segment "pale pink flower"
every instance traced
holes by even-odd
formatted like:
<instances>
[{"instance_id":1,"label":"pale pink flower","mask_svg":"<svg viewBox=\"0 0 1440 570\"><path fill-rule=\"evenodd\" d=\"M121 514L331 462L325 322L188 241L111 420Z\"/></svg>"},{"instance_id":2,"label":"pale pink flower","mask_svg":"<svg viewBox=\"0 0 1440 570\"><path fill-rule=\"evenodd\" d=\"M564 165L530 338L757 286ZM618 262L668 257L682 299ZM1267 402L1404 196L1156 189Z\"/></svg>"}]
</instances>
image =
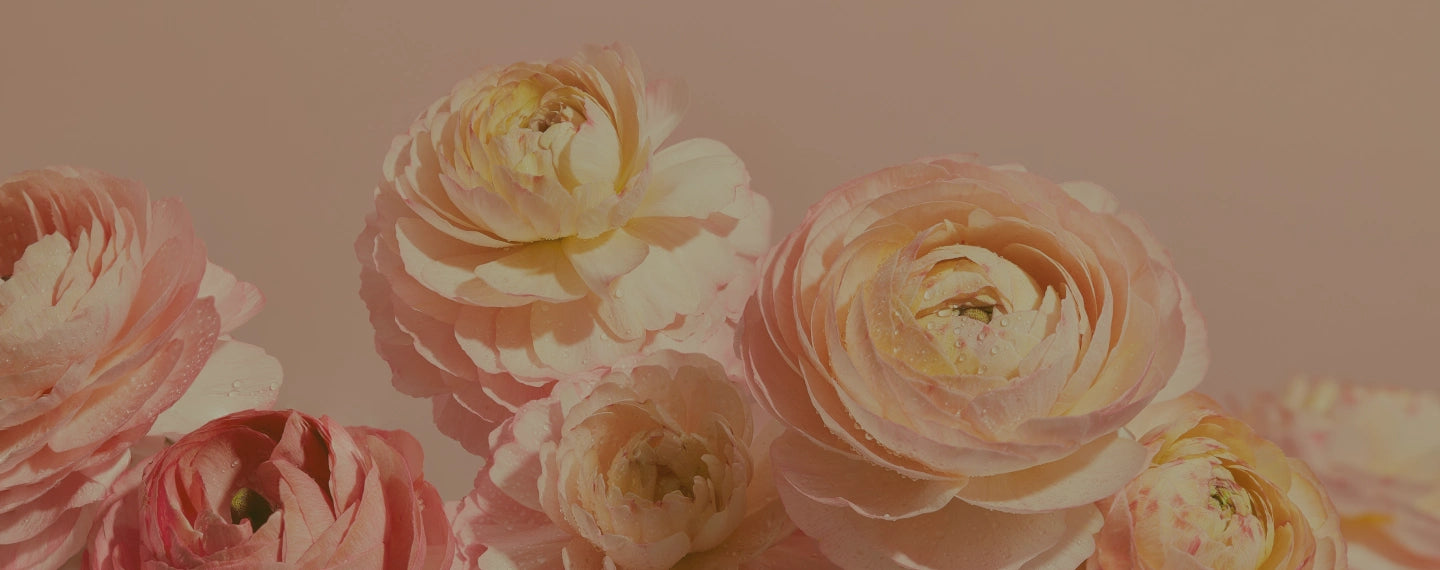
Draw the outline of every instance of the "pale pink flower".
<instances>
[{"instance_id":1,"label":"pale pink flower","mask_svg":"<svg viewBox=\"0 0 1440 570\"><path fill-rule=\"evenodd\" d=\"M740 338L751 389L762 405L793 430L775 442L775 462L787 508L801 529L818 539L831 559L851 568L930 568L1073 567L1089 556L1100 515L1092 503L1117 491L1144 466L1144 448L1117 432L1151 400L1176 396L1198 383L1208 362L1203 323L1169 258L1137 216L1118 210L1114 197L1092 184L1057 185L1017 167L990 168L961 156L923 160L870 174L829 192L764 261L759 291L746 308Z\"/></svg>"},{"instance_id":2,"label":"pale pink flower","mask_svg":"<svg viewBox=\"0 0 1440 570\"><path fill-rule=\"evenodd\" d=\"M26 172L0 183L0 569L53 569L78 550L105 490L130 462L129 448L145 435L184 432L229 411L273 404L280 377L279 364L256 347L229 339L228 333L256 313L262 302L257 290L209 262L184 208L175 198L151 202L141 185L93 170L58 168Z\"/></svg>"},{"instance_id":3,"label":"pale pink flower","mask_svg":"<svg viewBox=\"0 0 1440 570\"><path fill-rule=\"evenodd\" d=\"M646 83L634 54L624 47L591 48L572 58L483 69L430 107L391 147L375 197L375 209L355 246L362 265L362 295L370 311L378 350L391 367L396 388L413 396L432 398L439 427L474 452L485 454L487 433L527 401L544 396L555 378L593 377L655 349L673 348L733 359L733 324L754 284L756 261L768 245L770 212L766 200L749 189L749 178L739 158L719 141L691 139L660 147L680 119L683 103L677 84L661 81Z\"/></svg>"},{"instance_id":4,"label":"pale pink flower","mask_svg":"<svg viewBox=\"0 0 1440 570\"><path fill-rule=\"evenodd\" d=\"M262 568L270 569L445 570L453 561L453 548L444 506L435 488L422 477L423 453L418 443L406 432L342 426L327 417L316 418L292 411L245 411L218 419L177 440L174 444L126 473L105 498L84 557L85 568L92 570Z\"/></svg>"},{"instance_id":5,"label":"pale pink flower","mask_svg":"<svg viewBox=\"0 0 1440 570\"><path fill-rule=\"evenodd\" d=\"M1315 469L1342 517L1342 529L1349 544L1349 559L1353 566L1365 570L1440 568L1440 396L1433 392L1392 387L1352 384L1332 378L1296 377L1279 395L1261 394L1249 401L1241 415L1261 433Z\"/></svg>"},{"instance_id":6,"label":"pale pink flower","mask_svg":"<svg viewBox=\"0 0 1440 570\"><path fill-rule=\"evenodd\" d=\"M1086 567L1092 570L1141 569L1148 570L1289 570L1293 569L1328 570L1346 568L1345 542L1340 535L1340 519L1321 485L1305 463L1286 456L1279 447L1256 434L1249 425L1225 413L1218 404L1197 392L1147 408L1129 425L1150 454L1146 469L1118 494L1099 503L1106 513L1105 525L1097 537L1097 551Z\"/></svg>"},{"instance_id":7,"label":"pale pink flower","mask_svg":"<svg viewBox=\"0 0 1440 570\"><path fill-rule=\"evenodd\" d=\"M460 503L454 522L462 567L486 569L590 569L743 568L750 569L829 568L810 539L796 533L776 495L769 467L768 448L780 429L777 424L754 420L743 396L722 365L704 356L659 352L631 370L613 372L594 388L573 384L558 385L551 397L530 402L495 432L495 458L477 477L475 490Z\"/></svg>"}]
</instances>

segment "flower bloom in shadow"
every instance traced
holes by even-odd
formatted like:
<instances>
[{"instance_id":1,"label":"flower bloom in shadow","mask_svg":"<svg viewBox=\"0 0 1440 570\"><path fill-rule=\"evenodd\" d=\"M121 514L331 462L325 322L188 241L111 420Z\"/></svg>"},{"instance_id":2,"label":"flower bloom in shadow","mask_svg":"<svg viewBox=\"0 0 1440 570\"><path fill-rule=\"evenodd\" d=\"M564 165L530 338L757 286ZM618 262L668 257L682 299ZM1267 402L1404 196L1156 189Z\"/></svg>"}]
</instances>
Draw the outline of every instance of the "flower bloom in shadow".
<instances>
[{"instance_id":1,"label":"flower bloom in shadow","mask_svg":"<svg viewBox=\"0 0 1440 570\"><path fill-rule=\"evenodd\" d=\"M1106 512L1105 526L1097 536L1098 551L1087 566L1090 570L1133 569L1225 570L1290 569L1332 570L1346 568L1345 542L1340 536L1340 519L1320 483L1304 462L1286 457L1279 447L1257 435L1248 424L1224 413L1216 402L1193 392L1177 400L1161 403L1143 412L1130 426L1151 454L1147 469L1115 496L1100 503Z\"/></svg>"},{"instance_id":2,"label":"flower bloom in shadow","mask_svg":"<svg viewBox=\"0 0 1440 570\"><path fill-rule=\"evenodd\" d=\"M79 550L105 489L131 462L130 448L146 436L184 432L231 411L272 405L280 382L280 365L257 347L232 340L227 334L255 314L261 306L260 292L209 261L186 211L176 198L151 202L143 186L90 169L55 168L25 172L0 183L0 569L53 569Z\"/></svg>"},{"instance_id":3,"label":"flower bloom in shadow","mask_svg":"<svg viewBox=\"0 0 1440 570\"><path fill-rule=\"evenodd\" d=\"M1246 404L1241 416L1291 454L1312 466L1331 496L1342 519L1342 530L1348 543L1351 565L1365 570L1440 568L1440 395L1427 391L1349 383L1334 379L1305 376L1294 378L1280 394L1264 394Z\"/></svg>"},{"instance_id":4,"label":"flower bloom in shadow","mask_svg":"<svg viewBox=\"0 0 1440 570\"><path fill-rule=\"evenodd\" d=\"M291 411L244 411L216 420L183 437L146 462L131 469L114 486L104 502L84 557L85 569L98 570L234 568L384 570L443 570L451 566L453 554L445 510L437 491L422 476L423 455L418 443L405 432L341 426L328 418L315 418Z\"/></svg>"},{"instance_id":5,"label":"flower bloom in shadow","mask_svg":"<svg viewBox=\"0 0 1440 570\"><path fill-rule=\"evenodd\" d=\"M755 422L738 387L720 364L704 356L660 352L629 371L611 373L591 389L572 384L558 386L553 397L530 402L496 431L495 459L477 476L475 490L459 504L454 522L462 567L487 569L534 568L599 569L735 568L766 569L829 567L809 539L796 533L775 493L768 460L768 447L780 429L774 422Z\"/></svg>"},{"instance_id":6,"label":"flower bloom in shadow","mask_svg":"<svg viewBox=\"0 0 1440 570\"><path fill-rule=\"evenodd\" d=\"M678 85L665 81L646 82L634 53L623 47L589 48L572 58L483 69L430 107L391 147L375 197L375 208L355 246L362 265L362 295L369 309L379 352L391 367L395 386L409 395L432 398L439 428L474 453L486 454L488 432L528 401L545 395L556 378L591 378L653 350L669 348L733 359L733 323L754 283L757 260L769 244L770 209L766 200L750 190L748 175L740 159L723 144L706 138L661 145L678 123L684 106Z\"/></svg>"},{"instance_id":7,"label":"flower bloom in shadow","mask_svg":"<svg viewBox=\"0 0 1440 570\"><path fill-rule=\"evenodd\" d=\"M758 292L746 307L739 335L749 386L760 404L792 429L775 443L774 459L787 509L802 530L817 539L830 559L850 568L948 567L960 561L972 568L1072 568L1089 557L1101 516L1092 503L1121 489L1144 465L1145 449L1119 432L1146 404L1180 395L1198 383L1208 362L1204 328L1196 308L1163 249L1138 217L1119 210L1113 195L1083 182L1059 185L1015 167L986 167L966 155L922 160L870 174L829 192L765 259Z\"/></svg>"}]
</instances>

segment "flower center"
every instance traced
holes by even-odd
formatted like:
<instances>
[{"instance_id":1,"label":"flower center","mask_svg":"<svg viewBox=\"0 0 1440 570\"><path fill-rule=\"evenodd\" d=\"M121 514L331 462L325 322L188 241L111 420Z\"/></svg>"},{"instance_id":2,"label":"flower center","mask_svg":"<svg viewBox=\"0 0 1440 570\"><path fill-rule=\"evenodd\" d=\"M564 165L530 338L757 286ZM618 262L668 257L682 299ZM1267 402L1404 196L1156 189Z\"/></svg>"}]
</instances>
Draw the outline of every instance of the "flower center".
<instances>
[{"instance_id":1,"label":"flower center","mask_svg":"<svg viewBox=\"0 0 1440 570\"><path fill-rule=\"evenodd\" d=\"M274 511L273 507L264 497L254 490L242 487L235 492L230 501L230 512L232 524L240 524L242 520L248 520L253 531L258 531L265 523Z\"/></svg>"},{"instance_id":2,"label":"flower center","mask_svg":"<svg viewBox=\"0 0 1440 570\"><path fill-rule=\"evenodd\" d=\"M688 498L695 499L694 485L697 478L706 479L710 478L709 467L703 459L709 452L709 446L702 440L690 434L682 434L663 428L648 433L626 449L610 474L611 482L623 491L652 502L659 501L669 494L677 491Z\"/></svg>"},{"instance_id":3,"label":"flower center","mask_svg":"<svg viewBox=\"0 0 1440 570\"><path fill-rule=\"evenodd\" d=\"M1151 468L1131 484L1147 490L1132 494L1130 507L1135 518L1138 538L1145 544L1156 545L1164 544L1185 551L1208 567L1220 569L1257 567L1266 557L1266 512L1257 511L1257 498L1227 461L1208 455L1196 455L1169 461ZM1149 548L1142 556L1154 561L1163 560L1163 553ZM1260 509L1264 509L1264 499L1260 498Z\"/></svg>"},{"instance_id":4,"label":"flower center","mask_svg":"<svg viewBox=\"0 0 1440 570\"><path fill-rule=\"evenodd\" d=\"M583 111L566 98L548 98L537 108L528 121L526 126L534 131L545 133L553 126L560 124L568 124L575 125L584 121L585 117Z\"/></svg>"}]
</instances>

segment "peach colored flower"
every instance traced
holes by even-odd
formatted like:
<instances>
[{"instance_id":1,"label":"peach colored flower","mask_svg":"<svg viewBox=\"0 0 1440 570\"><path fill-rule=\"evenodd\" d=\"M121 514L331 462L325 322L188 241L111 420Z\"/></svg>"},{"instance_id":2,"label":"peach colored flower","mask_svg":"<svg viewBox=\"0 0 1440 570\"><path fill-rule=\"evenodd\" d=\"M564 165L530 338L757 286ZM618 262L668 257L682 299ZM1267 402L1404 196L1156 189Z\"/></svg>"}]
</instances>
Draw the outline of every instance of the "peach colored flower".
<instances>
[{"instance_id":1,"label":"peach colored flower","mask_svg":"<svg viewBox=\"0 0 1440 570\"><path fill-rule=\"evenodd\" d=\"M732 327L754 282L756 261L768 245L770 212L767 200L751 191L744 165L725 145L709 139L690 139L660 148L680 119L683 103L675 83L646 83L636 58L628 48L591 48L572 58L481 70L433 105L392 145L375 198L375 209L355 246L362 265L362 295L370 311L378 350L391 367L396 388L412 396L433 398L438 426L473 452L485 454L487 433L527 401L544 396L555 378L596 377L606 369L663 347L703 352L733 360Z\"/></svg>"},{"instance_id":2,"label":"peach colored flower","mask_svg":"<svg viewBox=\"0 0 1440 570\"><path fill-rule=\"evenodd\" d=\"M1138 218L1118 210L1114 197L1092 184L1057 185L1017 167L990 168L961 156L923 160L873 173L829 192L763 262L760 290L746 308L739 342L756 399L793 430L775 442L775 460L787 509L803 531L817 538L833 561L856 568L1013 567L1073 567L1089 556L1100 515L1091 503L1117 491L1144 466L1144 448L1117 433L1151 400L1175 396L1198 383L1208 362L1203 323L1167 255Z\"/></svg>"},{"instance_id":3,"label":"peach colored flower","mask_svg":"<svg viewBox=\"0 0 1440 570\"><path fill-rule=\"evenodd\" d=\"M670 568L828 568L811 541L796 533L775 494L767 457L769 444L779 432L777 423L754 423L746 402L722 365L702 355L685 355L660 351L632 370L612 373L593 389L576 384L558 384L553 397L529 402L497 430L494 461L477 476L475 490L460 503L454 521L461 563L467 568L665 569Z\"/></svg>"},{"instance_id":4,"label":"peach colored flower","mask_svg":"<svg viewBox=\"0 0 1440 570\"><path fill-rule=\"evenodd\" d=\"M1301 376L1293 379L1280 395L1261 394L1249 401L1241 416L1291 454L1312 466L1335 502L1349 546L1349 559L1354 567L1366 570L1440 568L1440 396L1433 392L1390 387L1357 385L1329 378Z\"/></svg>"},{"instance_id":5,"label":"peach colored flower","mask_svg":"<svg viewBox=\"0 0 1440 570\"><path fill-rule=\"evenodd\" d=\"M273 404L280 375L279 365L258 348L229 339L228 333L253 315L262 304L258 290L207 261L204 246L195 235L188 215L177 199L151 201L140 184L85 169L55 168L22 173L0 184L0 569L53 569L78 550L105 489L130 462L129 448L145 435L186 431L229 411Z\"/></svg>"},{"instance_id":6,"label":"peach colored flower","mask_svg":"<svg viewBox=\"0 0 1440 570\"><path fill-rule=\"evenodd\" d=\"M1147 468L1115 496L1100 502L1106 513L1105 526L1097 536L1097 552L1086 567L1092 570L1107 569L1325 570L1346 568L1345 542L1340 536L1340 520L1324 489L1304 462L1286 457L1279 447L1260 437L1246 423L1225 414L1213 400L1196 393L1146 409L1130 426L1151 453Z\"/></svg>"},{"instance_id":7,"label":"peach colored flower","mask_svg":"<svg viewBox=\"0 0 1440 570\"><path fill-rule=\"evenodd\" d=\"M443 503L434 487L422 478L423 453L418 443L406 432L342 426L327 417L316 418L292 411L245 411L220 418L183 437L150 460L127 471L105 499L83 559L89 570L263 568L271 569L442 570L451 566L453 548Z\"/></svg>"}]
</instances>

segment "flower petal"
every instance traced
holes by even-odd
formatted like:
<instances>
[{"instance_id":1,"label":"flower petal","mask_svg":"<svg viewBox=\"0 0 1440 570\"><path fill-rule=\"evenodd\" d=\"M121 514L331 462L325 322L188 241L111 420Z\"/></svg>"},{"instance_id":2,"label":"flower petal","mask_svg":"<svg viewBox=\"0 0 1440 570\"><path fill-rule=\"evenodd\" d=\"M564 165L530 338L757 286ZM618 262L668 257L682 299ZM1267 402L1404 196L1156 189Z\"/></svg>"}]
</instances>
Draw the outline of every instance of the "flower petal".
<instances>
[{"instance_id":1,"label":"flower petal","mask_svg":"<svg viewBox=\"0 0 1440 570\"><path fill-rule=\"evenodd\" d=\"M843 567L873 569L928 569L953 568L962 560L964 567L1004 570L1077 568L1093 551L1093 533L1100 528L1101 518L1097 509L1090 505L1062 511L1040 514L1015 514L989 510L956 500L936 512L893 521L865 517L848 508L829 506L810 500L783 482L779 487L781 497L792 518L806 534L816 538L827 557Z\"/></svg>"},{"instance_id":2,"label":"flower petal","mask_svg":"<svg viewBox=\"0 0 1440 570\"><path fill-rule=\"evenodd\" d=\"M1012 473L973 478L956 494L959 499L984 508L1015 513L1038 513L1065 509L1093 503L1115 493L1143 470L1147 457L1146 449L1133 440L1116 435L1096 440L1059 460Z\"/></svg>"}]
</instances>

